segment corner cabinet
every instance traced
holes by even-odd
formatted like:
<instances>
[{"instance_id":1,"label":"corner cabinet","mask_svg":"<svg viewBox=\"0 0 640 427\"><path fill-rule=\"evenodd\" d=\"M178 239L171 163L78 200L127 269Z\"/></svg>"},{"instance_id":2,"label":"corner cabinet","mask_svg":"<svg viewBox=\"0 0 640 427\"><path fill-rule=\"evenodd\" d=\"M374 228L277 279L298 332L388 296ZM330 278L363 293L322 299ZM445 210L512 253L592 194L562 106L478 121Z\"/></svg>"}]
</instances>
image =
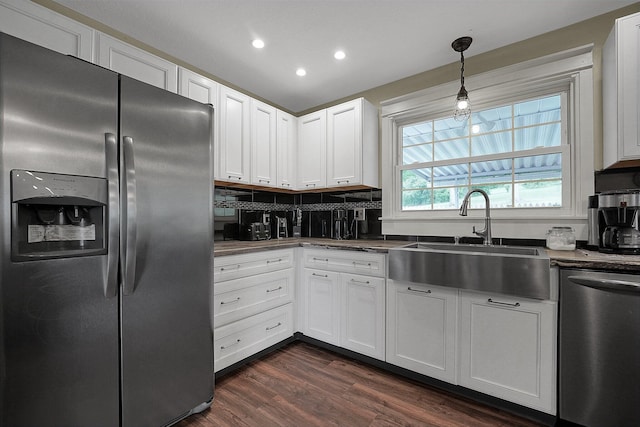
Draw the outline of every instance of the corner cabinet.
<instances>
[{"instance_id":1,"label":"corner cabinet","mask_svg":"<svg viewBox=\"0 0 640 427\"><path fill-rule=\"evenodd\" d=\"M322 110L298 118L298 190L309 190L318 189L326 187L326 162L327 158L326 145L326 128L327 114L326 110Z\"/></svg>"},{"instance_id":2,"label":"corner cabinet","mask_svg":"<svg viewBox=\"0 0 640 427\"><path fill-rule=\"evenodd\" d=\"M604 45L602 54L603 58L603 167L610 167L621 161L640 159L640 12L616 20L615 24Z\"/></svg>"},{"instance_id":3,"label":"corner cabinet","mask_svg":"<svg viewBox=\"0 0 640 427\"><path fill-rule=\"evenodd\" d=\"M300 329L307 336L384 361L385 351L385 279L385 255L343 250L303 249L303 271L301 277L299 301L301 308Z\"/></svg>"},{"instance_id":4,"label":"corner cabinet","mask_svg":"<svg viewBox=\"0 0 640 427\"><path fill-rule=\"evenodd\" d=\"M386 361L393 364L433 378L456 384L456 354L458 289L387 280L387 316Z\"/></svg>"},{"instance_id":5,"label":"corner cabinet","mask_svg":"<svg viewBox=\"0 0 640 427\"><path fill-rule=\"evenodd\" d=\"M276 137L277 133L277 112L276 108L259 101L252 99L251 104L251 183L257 185L271 187L276 187L277 143Z\"/></svg>"},{"instance_id":6,"label":"corner cabinet","mask_svg":"<svg viewBox=\"0 0 640 427\"><path fill-rule=\"evenodd\" d=\"M171 92L177 93L177 65L143 50L128 44L103 33L97 32L96 37L96 63L101 66L122 74Z\"/></svg>"},{"instance_id":7,"label":"corner cabinet","mask_svg":"<svg viewBox=\"0 0 640 427\"><path fill-rule=\"evenodd\" d=\"M277 126L276 144L277 156L276 174L277 176L277 187L292 190L297 189L296 177L297 153L297 119L290 114L278 110L276 114Z\"/></svg>"},{"instance_id":8,"label":"corner cabinet","mask_svg":"<svg viewBox=\"0 0 640 427\"><path fill-rule=\"evenodd\" d=\"M459 360L460 371L459 384L468 388L551 414L556 413L556 324L557 302L535 300L474 292L460 291L459 298L460 321Z\"/></svg>"},{"instance_id":9,"label":"corner cabinet","mask_svg":"<svg viewBox=\"0 0 640 427\"><path fill-rule=\"evenodd\" d=\"M251 97L222 85L220 86L218 107L220 111L219 116L219 150L220 164L219 179L227 182L250 184L250 169L251 159L250 155L251 133L250 121L251 113Z\"/></svg>"},{"instance_id":10,"label":"corner cabinet","mask_svg":"<svg viewBox=\"0 0 640 427\"><path fill-rule=\"evenodd\" d=\"M218 139L216 134L217 124L219 121L219 109L217 108L219 84L213 80L209 79L182 67L178 69L178 94L199 102L206 104L210 104L214 107L213 140L213 165L214 179L218 179L219 167L219 154Z\"/></svg>"},{"instance_id":11,"label":"corner cabinet","mask_svg":"<svg viewBox=\"0 0 640 427\"><path fill-rule=\"evenodd\" d=\"M363 98L359 98L327 109L327 187L362 185L372 187L379 187L378 170L378 114L377 109Z\"/></svg>"}]
</instances>

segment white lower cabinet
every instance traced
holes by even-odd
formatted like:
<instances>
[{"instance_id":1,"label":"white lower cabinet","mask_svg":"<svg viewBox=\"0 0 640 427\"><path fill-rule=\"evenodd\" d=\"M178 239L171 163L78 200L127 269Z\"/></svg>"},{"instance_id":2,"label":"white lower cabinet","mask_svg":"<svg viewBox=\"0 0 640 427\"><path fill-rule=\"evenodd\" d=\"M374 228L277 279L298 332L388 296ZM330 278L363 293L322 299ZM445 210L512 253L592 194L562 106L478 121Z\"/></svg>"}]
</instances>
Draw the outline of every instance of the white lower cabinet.
<instances>
[{"instance_id":1,"label":"white lower cabinet","mask_svg":"<svg viewBox=\"0 0 640 427\"><path fill-rule=\"evenodd\" d=\"M214 259L214 283L211 295L212 321L214 332L214 370L217 372L252 355L292 336L294 331L293 305L295 284L294 253L293 248L240 255L218 257Z\"/></svg>"},{"instance_id":2,"label":"white lower cabinet","mask_svg":"<svg viewBox=\"0 0 640 427\"><path fill-rule=\"evenodd\" d=\"M341 250L305 249L303 253L303 264L299 300L301 308L300 329L307 336L375 358L384 360L385 334L385 293L386 281L384 277L385 255ZM360 274L364 271L369 274Z\"/></svg>"},{"instance_id":3,"label":"white lower cabinet","mask_svg":"<svg viewBox=\"0 0 640 427\"><path fill-rule=\"evenodd\" d=\"M340 288L342 292L340 346L384 361L384 321L385 278L340 273Z\"/></svg>"},{"instance_id":4,"label":"white lower cabinet","mask_svg":"<svg viewBox=\"0 0 640 427\"><path fill-rule=\"evenodd\" d=\"M450 383L456 383L456 350L458 289L387 280L387 328L386 361L395 365Z\"/></svg>"},{"instance_id":5,"label":"white lower cabinet","mask_svg":"<svg viewBox=\"0 0 640 427\"><path fill-rule=\"evenodd\" d=\"M460 368L459 385L551 414L556 413L556 323L557 301L543 301L473 292L460 291L460 327L459 364Z\"/></svg>"}]
</instances>

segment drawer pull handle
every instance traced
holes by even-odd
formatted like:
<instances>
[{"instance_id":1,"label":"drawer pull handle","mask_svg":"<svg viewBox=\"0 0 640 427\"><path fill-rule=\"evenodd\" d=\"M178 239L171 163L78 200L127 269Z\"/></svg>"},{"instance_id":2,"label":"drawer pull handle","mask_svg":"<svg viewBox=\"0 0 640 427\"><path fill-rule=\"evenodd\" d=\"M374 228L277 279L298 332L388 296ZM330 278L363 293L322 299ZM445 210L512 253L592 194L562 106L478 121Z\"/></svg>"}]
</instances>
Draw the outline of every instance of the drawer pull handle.
<instances>
[{"instance_id":1,"label":"drawer pull handle","mask_svg":"<svg viewBox=\"0 0 640 427\"><path fill-rule=\"evenodd\" d=\"M266 331L269 331L274 329L282 325L282 324L283 323L279 322L275 325L270 327L266 327Z\"/></svg>"},{"instance_id":2,"label":"drawer pull handle","mask_svg":"<svg viewBox=\"0 0 640 427\"><path fill-rule=\"evenodd\" d=\"M221 273L222 271L226 271L226 269L232 270L233 269L237 270L240 269L240 265L236 265L235 267L230 267L224 268L226 267L221 267L220 269Z\"/></svg>"},{"instance_id":3,"label":"drawer pull handle","mask_svg":"<svg viewBox=\"0 0 640 427\"><path fill-rule=\"evenodd\" d=\"M271 289L267 289L266 292L268 293L275 292L284 288L281 286L277 287L279 288Z\"/></svg>"},{"instance_id":4,"label":"drawer pull handle","mask_svg":"<svg viewBox=\"0 0 640 427\"><path fill-rule=\"evenodd\" d=\"M328 258L319 258L313 257L314 262L315 261L319 261L328 262Z\"/></svg>"},{"instance_id":5,"label":"drawer pull handle","mask_svg":"<svg viewBox=\"0 0 640 427\"><path fill-rule=\"evenodd\" d=\"M227 301L221 301L220 304L221 305L236 303L240 301L240 297L238 297L233 300Z\"/></svg>"},{"instance_id":6,"label":"drawer pull handle","mask_svg":"<svg viewBox=\"0 0 640 427\"><path fill-rule=\"evenodd\" d=\"M353 261L353 263L354 267L361 266L371 267L371 263L366 263Z\"/></svg>"},{"instance_id":7,"label":"drawer pull handle","mask_svg":"<svg viewBox=\"0 0 640 427\"><path fill-rule=\"evenodd\" d=\"M280 185L289 187L291 184L289 183L283 183Z\"/></svg>"},{"instance_id":8,"label":"drawer pull handle","mask_svg":"<svg viewBox=\"0 0 640 427\"><path fill-rule=\"evenodd\" d=\"M431 290L424 290L416 289L409 287L407 287L407 290L413 292L417 292L429 294L431 293Z\"/></svg>"},{"instance_id":9,"label":"drawer pull handle","mask_svg":"<svg viewBox=\"0 0 640 427\"><path fill-rule=\"evenodd\" d=\"M314 187L317 185L314 183L308 183L310 184L305 184L306 187L310 187L310 186Z\"/></svg>"},{"instance_id":10,"label":"drawer pull handle","mask_svg":"<svg viewBox=\"0 0 640 427\"><path fill-rule=\"evenodd\" d=\"M345 183L349 183L351 181L347 180L337 180L337 182L336 180L337 184Z\"/></svg>"},{"instance_id":11,"label":"drawer pull handle","mask_svg":"<svg viewBox=\"0 0 640 427\"><path fill-rule=\"evenodd\" d=\"M228 179L238 179L240 182L242 179L242 177L240 176L234 176L228 175Z\"/></svg>"},{"instance_id":12,"label":"drawer pull handle","mask_svg":"<svg viewBox=\"0 0 640 427\"><path fill-rule=\"evenodd\" d=\"M260 184L261 183L263 182L268 184L270 181L270 180L259 179Z\"/></svg>"},{"instance_id":13,"label":"drawer pull handle","mask_svg":"<svg viewBox=\"0 0 640 427\"><path fill-rule=\"evenodd\" d=\"M273 263L277 263L282 262L282 258L275 260L269 260L265 261L267 262L267 264Z\"/></svg>"},{"instance_id":14,"label":"drawer pull handle","mask_svg":"<svg viewBox=\"0 0 640 427\"><path fill-rule=\"evenodd\" d=\"M370 284L370 281L362 281L354 279L351 279L351 282L356 283L366 284Z\"/></svg>"},{"instance_id":15,"label":"drawer pull handle","mask_svg":"<svg viewBox=\"0 0 640 427\"><path fill-rule=\"evenodd\" d=\"M520 303L518 302L512 303L497 301L492 300L492 298L489 298L487 301L488 303L502 305L506 306L519 307L520 305Z\"/></svg>"},{"instance_id":16,"label":"drawer pull handle","mask_svg":"<svg viewBox=\"0 0 640 427\"><path fill-rule=\"evenodd\" d=\"M238 339L236 341L230 344L225 346L221 346L220 349L223 350L227 349L240 343L241 341L242 340Z\"/></svg>"},{"instance_id":17,"label":"drawer pull handle","mask_svg":"<svg viewBox=\"0 0 640 427\"><path fill-rule=\"evenodd\" d=\"M329 276L325 274L324 275L322 274L312 273L313 276L322 277L327 278Z\"/></svg>"}]
</instances>

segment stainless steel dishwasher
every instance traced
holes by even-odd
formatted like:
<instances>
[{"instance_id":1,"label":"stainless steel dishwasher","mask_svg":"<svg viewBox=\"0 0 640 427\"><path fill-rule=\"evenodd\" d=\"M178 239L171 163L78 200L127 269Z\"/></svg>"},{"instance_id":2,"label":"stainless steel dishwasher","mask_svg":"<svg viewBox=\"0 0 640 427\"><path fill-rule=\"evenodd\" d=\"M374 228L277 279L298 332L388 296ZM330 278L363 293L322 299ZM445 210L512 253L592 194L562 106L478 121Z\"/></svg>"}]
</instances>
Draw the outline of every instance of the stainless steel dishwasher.
<instances>
[{"instance_id":1,"label":"stainless steel dishwasher","mask_svg":"<svg viewBox=\"0 0 640 427\"><path fill-rule=\"evenodd\" d=\"M560 419L587 426L640 426L640 275L597 272L589 270L562 270L560 296L559 371L559 415Z\"/></svg>"}]
</instances>

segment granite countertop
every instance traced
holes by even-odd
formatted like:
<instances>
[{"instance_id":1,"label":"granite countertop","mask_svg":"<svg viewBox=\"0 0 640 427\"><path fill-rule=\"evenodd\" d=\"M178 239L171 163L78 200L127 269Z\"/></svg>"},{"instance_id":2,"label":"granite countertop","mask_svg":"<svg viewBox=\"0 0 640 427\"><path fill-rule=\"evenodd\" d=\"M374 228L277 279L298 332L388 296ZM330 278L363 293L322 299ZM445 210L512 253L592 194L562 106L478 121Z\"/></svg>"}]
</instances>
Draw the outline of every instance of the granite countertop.
<instances>
[{"instance_id":1,"label":"granite countertop","mask_svg":"<svg viewBox=\"0 0 640 427\"><path fill-rule=\"evenodd\" d=\"M249 253L270 250L300 247L308 247L351 250L378 253L387 253L389 249L409 244L411 241L395 240L340 240L317 238L288 238L259 241L215 241L214 246L214 257ZM547 250L552 266L571 268L601 269L640 273L640 255L623 255L607 254L589 250L579 249L572 251Z\"/></svg>"}]
</instances>

